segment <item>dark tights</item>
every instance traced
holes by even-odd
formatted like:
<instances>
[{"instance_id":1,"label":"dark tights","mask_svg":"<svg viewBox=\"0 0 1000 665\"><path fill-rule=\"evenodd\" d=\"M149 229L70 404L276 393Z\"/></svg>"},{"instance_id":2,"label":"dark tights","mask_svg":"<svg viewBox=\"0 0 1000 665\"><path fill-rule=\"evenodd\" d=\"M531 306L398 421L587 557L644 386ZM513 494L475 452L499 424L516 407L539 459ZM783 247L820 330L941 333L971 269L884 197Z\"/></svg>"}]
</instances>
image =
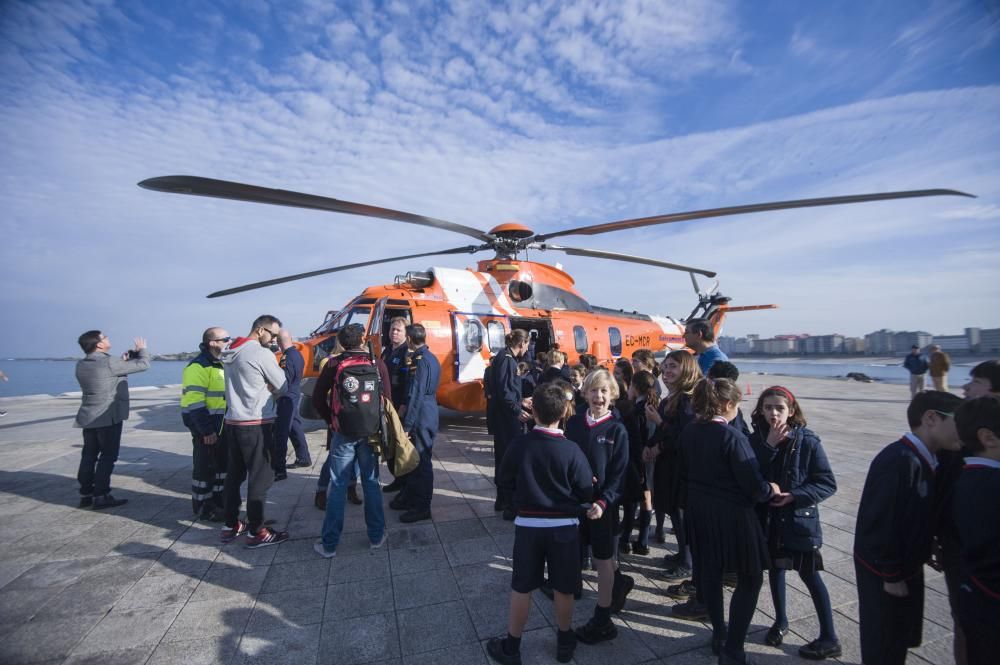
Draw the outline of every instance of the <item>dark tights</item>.
<instances>
[{"instance_id":1,"label":"dark tights","mask_svg":"<svg viewBox=\"0 0 1000 665\"><path fill-rule=\"evenodd\" d=\"M725 651L731 656L741 661L745 658L744 645L748 629L755 611L759 594L763 581L763 572L749 573L739 573L736 587L733 592L729 610L728 633L724 614L723 599L723 572L719 567L702 565L700 573L701 588L713 628L713 637L717 639L725 637Z\"/></svg>"},{"instance_id":2,"label":"dark tights","mask_svg":"<svg viewBox=\"0 0 1000 665\"><path fill-rule=\"evenodd\" d=\"M800 577L810 593L818 618L820 626L820 634L818 639L822 641L838 641L833 621L830 598L826 587L818 571L814 571L810 573L799 572ZM771 569L769 573L769 584L776 615L775 623L783 627L787 627L785 569Z\"/></svg>"},{"instance_id":3,"label":"dark tights","mask_svg":"<svg viewBox=\"0 0 1000 665\"><path fill-rule=\"evenodd\" d=\"M624 515L622 522L622 540L627 543L631 536L631 533L636 522L635 515L638 506L638 502L632 501L623 503ZM641 545L648 546L648 533L652 515L650 511L639 509L638 526L638 535L637 542Z\"/></svg>"}]
</instances>

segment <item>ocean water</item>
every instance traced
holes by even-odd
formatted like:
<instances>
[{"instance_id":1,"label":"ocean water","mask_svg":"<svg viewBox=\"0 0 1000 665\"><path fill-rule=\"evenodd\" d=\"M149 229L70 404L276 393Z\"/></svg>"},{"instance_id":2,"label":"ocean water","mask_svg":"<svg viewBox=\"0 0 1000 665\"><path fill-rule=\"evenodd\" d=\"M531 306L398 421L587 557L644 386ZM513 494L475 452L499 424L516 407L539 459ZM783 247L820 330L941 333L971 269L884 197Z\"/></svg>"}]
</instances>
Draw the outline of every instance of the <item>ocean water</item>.
<instances>
[{"instance_id":1,"label":"ocean water","mask_svg":"<svg viewBox=\"0 0 1000 665\"><path fill-rule=\"evenodd\" d=\"M856 358L846 362L827 358L805 361L801 359L756 358L734 358L733 362L745 373L831 378L845 375L850 372L859 372L887 383L908 384L910 374L901 366L902 359L872 359ZM7 383L0 382L0 397L41 394L56 394L80 390L75 378L75 361L16 360L0 360L0 369L10 378ZM129 386L158 386L180 383L185 361L153 361L149 369L129 376ZM978 363L954 364L949 374L949 387L954 390L967 382L970 368Z\"/></svg>"},{"instance_id":2,"label":"ocean water","mask_svg":"<svg viewBox=\"0 0 1000 665\"><path fill-rule=\"evenodd\" d=\"M0 360L0 368L8 378L8 382L0 382L0 397L42 394L57 394L80 390L75 377L75 361L19 360ZM128 379L130 387L145 386L160 386L170 384L180 384L182 372L187 362L177 361L153 361L146 371L129 375Z\"/></svg>"}]
</instances>

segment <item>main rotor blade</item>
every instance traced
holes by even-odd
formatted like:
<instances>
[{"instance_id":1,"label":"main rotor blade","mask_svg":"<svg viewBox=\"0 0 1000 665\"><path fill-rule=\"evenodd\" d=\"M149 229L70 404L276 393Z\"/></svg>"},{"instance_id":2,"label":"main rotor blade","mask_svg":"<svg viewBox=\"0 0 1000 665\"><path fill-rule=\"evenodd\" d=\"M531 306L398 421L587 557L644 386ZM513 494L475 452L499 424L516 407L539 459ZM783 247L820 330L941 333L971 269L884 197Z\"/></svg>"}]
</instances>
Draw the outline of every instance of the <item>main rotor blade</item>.
<instances>
[{"instance_id":1,"label":"main rotor blade","mask_svg":"<svg viewBox=\"0 0 1000 665\"><path fill-rule=\"evenodd\" d=\"M661 224L750 213L799 208L816 207L897 199L952 195L975 198L975 196L959 191L946 189L917 190L781 201L667 214L612 222L541 234L534 237L532 241L543 241L557 237L577 234L592 235L621 230Z\"/></svg>"},{"instance_id":2,"label":"main rotor blade","mask_svg":"<svg viewBox=\"0 0 1000 665\"><path fill-rule=\"evenodd\" d=\"M490 241L491 237L485 232L459 224L406 212L286 190L268 188L228 181L192 176L177 175L149 178L138 183L139 187L162 192L197 195L241 201L304 208L386 219L442 229L470 236L482 241Z\"/></svg>"},{"instance_id":3,"label":"main rotor blade","mask_svg":"<svg viewBox=\"0 0 1000 665\"><path fill-rule=\"evenodd\" d=\"M611 252L561 246L544 243L536 245L530 245L528 247L544 251L551 250L560 251L570 255L616 260L647 265L703 275L711 278L717 276L716 272L637 256Z\"/></svg>"},{"instance_id":4,"label":"main rotor blade","mask_svg":"<svg viewBox=\"0 0 1000 665\"><path fill-rule=\"evenodd\" d=\"M474 245L450 249L381 259L356 263L302 273L258 282L222 290L209 294L207 298L214 298L257 289L312 277L336 272L407 259L441 255L469 253L479 251L488 247Z\"/></svg>"}]
</instances>

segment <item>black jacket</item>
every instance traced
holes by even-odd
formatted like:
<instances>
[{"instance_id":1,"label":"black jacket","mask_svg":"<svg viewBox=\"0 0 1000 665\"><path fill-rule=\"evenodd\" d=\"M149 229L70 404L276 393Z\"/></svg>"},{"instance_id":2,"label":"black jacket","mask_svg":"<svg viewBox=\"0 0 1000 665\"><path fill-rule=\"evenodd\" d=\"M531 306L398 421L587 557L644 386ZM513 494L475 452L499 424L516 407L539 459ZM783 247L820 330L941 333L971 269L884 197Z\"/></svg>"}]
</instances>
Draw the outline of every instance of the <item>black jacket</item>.
<instances>
[{"instance_id":1,"label":"black jacket","mask_svg":"<svg viewBox=\"0 0 1000 665\"><path fill-rule=\"evenodd\" d=\"M834 494L837 488L835 478L819 438L810 429L803 427L796 428L790 432L790 437L774 449L766 443L769 428L766 423L758 423L758 430L751 436L750 441L765 479L778 484L784 492L792 492L794 500L791 504L777 508L762 507L762 514L765 519L765 532L773 533L777 536L776 548L795 552L806 552L819 549L822 544L822 536L817 504Z\"/></svg>"},{"instance_id":2,"label":"black jacket","mask_svg":"<svg viewBox=\"0 0 1000 665\"><path fill-rule=\"evenodd\" d=\"M586 414L571 416L566 426L566 437L576 442L585 454L596 479L596 486L594 490L594 501L602 504L605 511L619 503L624 487L624 480L629 457L629 445L627 432L624 425L613 414L607 419L591 426L587 424Z\"/></svg>"},{"instance_id":3,"label":"black jacket","mask_svg":"<svg viewBox=\"0 0 1000 665\"><path fill-rule=\"evenodd\" d=\"M517 375L517 362L509 348L503 348L493 359L484 376L489 406L488 418L492 429L495 434L503 436L513 436L521 432L521 424L518 419L522 411L521 403L522 395L521 377Z\"/></svg>"},{"instance_id":4,"label":"black jacket","mask_svg":"<svg viewBox=\"0 0 1000 665\"><path fill-rule=\"evenodd\" d=\"M854 551L855 558L861 565L887 582L904 581L919 574L931 555L931 506L934 487L934 471L920 456L911 442L904 437L883 449L871 463L860 501L855 532Z\"/></svg>"},{"instance_id":5,"label":"black jacket","mask_svg":"<svg viewBox=\"0 0 1000 665\"><path fill-rule=\"evenodd\" d=\"M740 507L751 507L771 499L773 494L769 485L762 475L752 448L743 433L730 425L712 421L695 421L688 425L681 434L680 440L682 471L687 488L689 504L699 501L700 497L712 497Z\"/></svg>"},{"instance_id":6,"label":"black jacket","mask_svg":"<svg viewBox=\"0 0 1000 665\"><path fill-rule=\"evenodd\" d=\"M577 445L564 437L537 430L514 439L503 458L499 476L499 486L504 496L511 496L518 515L529 517L555 518L564 517L581 518L592 501L593 493L592 473L586 457Z\"/></svg>"}]
</instances>

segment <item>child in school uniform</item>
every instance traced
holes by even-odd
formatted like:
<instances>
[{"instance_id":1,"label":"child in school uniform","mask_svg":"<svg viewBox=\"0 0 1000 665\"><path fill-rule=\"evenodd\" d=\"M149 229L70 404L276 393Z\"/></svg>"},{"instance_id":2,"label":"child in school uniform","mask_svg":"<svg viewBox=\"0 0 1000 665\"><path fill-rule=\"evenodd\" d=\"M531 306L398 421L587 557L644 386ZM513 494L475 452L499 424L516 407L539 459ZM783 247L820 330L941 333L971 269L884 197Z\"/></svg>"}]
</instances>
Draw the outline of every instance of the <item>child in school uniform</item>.
<instances>
[{"instance_id":1,"label":"child in school uniform","mask_svg":"<svg viewBox=\"0 0 1000 665\"><path fill-rule=\"evenodd\" d=\"M698 585L707 607L713 630L711 645L721 665L743 664L748 662L744 647L746 635L754 612L768 561L767 543L754 506L782 496L777 485L764 480L751 446L744 434L729 424L733 420L742 396L740 389L729 379L704 380L696 385L691 401L697 418L681 434L680 448L687 489L686 507L691 513L690 528L699 574ZM725 619L723 600L723 575L729 571L736 572L737 580L730 604L728 631Z\"/></svg>"},{"instance_id":2,"label":"child in school uniform","mask_svg":"<svg viewBox=\"0 0 1000 665\"><path fill-rule=\"evenodd\" d=\"M834 626L830 597L822 578L823 562L820 551L822 537L817 504L836 493L836 481L819 437L806 426L806 419L800 403L788 389L781 386L772 386L761 393L750 418L755 428L750 440L765 480L777 483L785 494L783 498L764 506L761 512L771 560L769 583L775 613L775 622L765 636L765 644L779 647L788 631L785 580L786 570L796 570L810 594L820 623L820 637L798 649L801 657L816 660L841 656L842 652Z\"/></svg>"},{"instance_id":3,"label":"child in school uniform","mask_svg":"<svg viewBox=\"0 0 1000 665\"><path fill-rule=\"evenodd\" d=\"M859 504L854 543L854 555L859 604L858 613L860 628L862 662L868 665L898 665L905 662L908 647L919 646L921 641L924 592L923 566L930 560L932 541L931 514L937 450L960 450L953 414L962 401L957 395L937 391L922 391L914 396L907 409L907 418L911 431L882 450L872 461Z\"/></svg>"},{"instance_id":4,"label":"child in school uniform","mask_svg":"<svg viewBox=\"0 0 1000 665\"><path fill-rule=\"evenodd\" d=\"M598 573L598 601L592 618L576 631L577 637L588 645L617 637L617 628L611 619L611 613L622 609L628 594L634 586L634 579L619 572L615 558L615 541L617 536L619 505L628 460L629 444L626 428L611 412L618 395L617 383L607 369L596 369L587 376L583 386L583 392L588 404L587 410L570 418L566 427L566 436L577 443L588 459L595 479L593 503L581 528L581 542L591 547L594 566Z\"/></svg>"},{"instance_id":5,"label":"child in school uniform","mask_svg":"<svg viewBox=\"0 0 1000 665\"><path fill-rule=\"evenodd\" d=\"M656 426L648 421L645 407L647 403L658 404L659 398L656 388L656 379L651 372L643 370L636 373L628 390L630 406L622 415L629 438L629 462L626 476L623 506L624 514L618 551L623 554L633 553L643 556L649 555L648 537L652 514L653 461L644 461L644 454ZM639 513L638 520L638 538L630 542L631 533L636 523L636 509ZM621 411L621 400L618 407Z\"/></svg>"},{"instance_id":6,"label":"child in school uniform","mask_svg":"<svg viewBox=\"0 0 1000 665\"><path fill-rule=\"evenodd\" d=\"M952 504L952 512L960 549L960 570L955 611L965 639L965 655L969 665L986 665L1000 660L1000 395L987 395L964 402L956 412L955 418L957 430L968 455L956 483Z\"/></svg>"},{"instance_id":7,"label":"child in school uniform","mask_svg":"<svg viewBox=\"0 0 1000 665\"><path fill-rule=\"evenodd\" d=\"M586 457L577 445L566 439L558 426L572 404L572 388L560 380L538 385L533 397L532 409L536 424L532 431L513 440L503 459L499 476L501 487L512 497L516 513L508 636L489 640L486 650L495 661L507 665L521 665L520 641L530 608L532 591L542 585L546 564L549 571L558 628L556 657L559 662L571 661L577 640L571 628L574 595L581 584L579 521L590 507L593 495L593 476Z\"/></svg>"}]
</instances>

